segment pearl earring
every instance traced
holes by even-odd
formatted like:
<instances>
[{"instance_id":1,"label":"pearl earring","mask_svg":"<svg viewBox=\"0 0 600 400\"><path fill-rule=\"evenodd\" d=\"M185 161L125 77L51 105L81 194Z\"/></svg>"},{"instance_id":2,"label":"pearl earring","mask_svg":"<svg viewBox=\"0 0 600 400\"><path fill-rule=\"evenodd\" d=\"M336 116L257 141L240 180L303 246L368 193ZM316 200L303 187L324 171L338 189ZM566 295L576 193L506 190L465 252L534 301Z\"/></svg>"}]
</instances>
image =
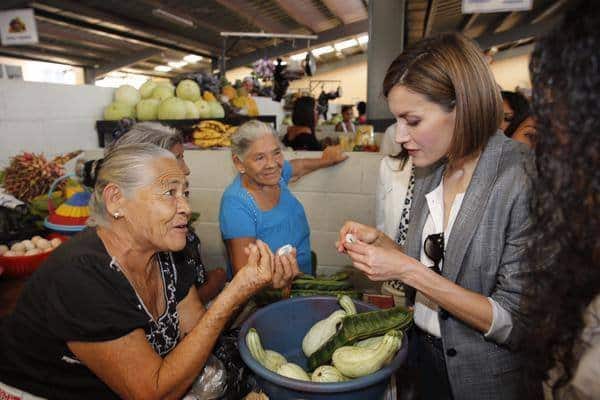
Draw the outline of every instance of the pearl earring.
<instances>
[{"instance_id":1,"label":"pearl earring","mask_svg":"<svg viewBox=\"0 0 600 400\"><path fill-rule=\"evenodd\" d=\"M120 216L119 212L115 212L113 215L114 219L118 219Z\"/></svg>"}]
</instances>

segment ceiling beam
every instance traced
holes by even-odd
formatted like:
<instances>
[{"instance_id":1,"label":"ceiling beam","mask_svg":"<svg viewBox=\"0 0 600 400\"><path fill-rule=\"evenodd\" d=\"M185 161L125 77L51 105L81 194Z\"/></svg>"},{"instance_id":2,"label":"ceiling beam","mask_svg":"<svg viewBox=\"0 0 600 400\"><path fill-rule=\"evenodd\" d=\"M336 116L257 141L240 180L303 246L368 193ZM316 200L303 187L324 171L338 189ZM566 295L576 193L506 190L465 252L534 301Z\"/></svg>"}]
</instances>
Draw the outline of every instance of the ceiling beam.
<instances>
[{"instance_id":1,"label":"ceiling beam","mask_svg":"<svg viewBox=\"0 0 600 400\"><path fill-rule=\"evenodd\" d=\"M133 34L117 31L113 29L106 28L82 21L73 20L73 19L55 15L51 13L36 10L36 19L48 22L74 30L79 30L113 39L119 41L134 44L143 47L151 47L163 50L176 50L187 53L192 52L198 53L200 51L194 51L190 49L172 45L165 44L154 39L143 38Z\"/></svg>"},{"instance_id":2,"label":"ceiling beam","mask_svg":"<svg viewBox=\"0 0 600 400\"><path fill-rule=\"evenodd\" d=\"M176 15L181 16L187 19L190 19L189 13L179 7L171 6L166 6L164 1L158 0L141 0L141 3L148 5L149 7L158 8L168 12L171 12ZM217 33L223 31L222 27L214 24L204 19L196 18L192 20L196 26L206 29L210 30Z\"/></svg>"},{"instance_id":3,"label":"ceiling beam","mask_svg":"<svg viewBox=\"0 0 600 400\"><path fill-rule=\"evenodd\" d=\"M290 29L279 22L273 19L260 14L253 3L247 0L216 0L216 2L235 13L239 16L251 22L255 26L263 31L278 33L289 33Z\"/></svg>"},{"instance_id":4,"label":"ceiling beam","mask_svg":"<svg viewBox=\"0 0 600 400\"><path fill-rule=\"evenodd\" d=\"M493 34L494 33L511 17L512 13L510 12L504 12L506 13L501 13L490 22L483 33L482 32L482 36L487 35Z\"/></svg>"},{"instance_id":5,"label":"ceiling beam","mask_svg":"<svg viewBox=\"0 0 600 400\"><path fill-rule=\"evenodd\" d=\"M120 50L118 51L133 51L140 50L148 46L136 44L123 40L122 38L118 39L95 33L78 29L74 29L61 23L58 24L51 21L36 18L40 38L46 36L61 40L67 40L95 47L107 49L110 51Z\"/></svg>"},{"instance_id":6,"label":"ceiling beam","mask_svg":"<svg viewBox=\"0 0 600 400\"><path fill-rule=\"evenodd\" d=\"M479 45L481 49L486 50L493 46L497 46L508 43L516 42L516 41L528 38L535 37L546 34L560 22L561 18L556 16L555 18L549 19L533 24L524 24L510 30L478 37L474 39Z\"/></svg>"},{"instance_id":7,"label":"ceiling beam","mask_svg":"<svg viewBox=\"0 0 600 400\"><path fill-rule=\"evenodd\" d=\"M346 25L363 20L368 18L368 13L364 3L360 0L322 0L326 7L339 19Z\"/></svg>"},{"instance_id":8,"label":"ceiling beam","mask_svg":"<svg viewBox=\"0 0 600 400\"><path fill-rule=\"evenodd\" d=\"M95 78L100 78L109 73L113 71L121 69L137 63L157 55L161 55L161 51L157 49L150 48L150 49L143 50L118 59L113 62L107 64L101 65L93 70Z\"/></svg>"},{"instance_id":9,"label":"ceiling beam","mask_svg":"<svg viewBox=\"0 0 600 400\"><path fill-rule=\"evenodd\" d=\"M285 42L276 46L272 46L253 53L233 58L227 61L227 68L228 70L250 64L262 57L271 58L275 58L289 53L301 51L301 48L289 42ZM369 20L363 20L352 24L339 26L335 28L322 32L318 33L318 39L311 41L311 46L313 46L329 42L345 37L362 34L369 31Z\"/></svg>"},{"instance_id":10,"label":"ceiling beam","mask_svg":"<svg viewBox=\"0 0 600 400\"><path fill-rule=\"evenodd\" d=\"M332 21L317 8L311 0L274 0L291 18L301 25L308 28L311 32L319 32L333 28L336 24L336 22Z\"/></svg>"},{"instance_id":11,"label":"ceiling beam","mask_svg":"<svg viewBox=\"0 0 600 400\"><path fill-rule=\"evenodd\" d=\"M95 61L79 57L74 57L70 55L66 56L63 54L57 54L53 52L41 49L37 50L31 49L20 45L18 49L14 47L4 47L0 47L0 55L4 56L36 61L57 63L80 67L93 66Z\"/></svg>"},{"instance_id":12,"label":"ceiling beam","mask_svg":"<svg viewBox=\"0 0 600 400\"><path fill-rule=\"evenodd\" d=\"M463 34L467 31L472 27L479 16L481 14L477 13L472 13L474 14L470 14L464 15L463 19L459 28L459 29Z\"/></svg>"},{"instance_id":13,"label":"ceiling beam","mask_svg":"<svg viewBox=\"0 0 600 400\"><path fill-rule=\"evenodd\" d=\"M93 29L100 30L125 37L132 37L143 41L160 43L165 46L181 49L186 52L193 52L205 55L215 54L218 50L215 46L190 39L184 36L178 35L164 29L144 25L129 19L122 18L115 14L106 13L70 0L42 0L32 3L38 16L41 10L46 18L62 19L69 22L73 25L78 25Z\"/></svg>"},{"instance_id":14,"label":"ceiling beam","mask_svg":"<svg viewBox=\"0 0 600 400\"><path fill-rule=\"evenodd\" d=\"M435 20L435 16L437 12L438 0L429 0L429 5L427 9L425 20L424 33L423 37L427 37L433 32L433 28Z\"/></svg>"},{"instance_id":15,"label":"ceiling beam","mask_svg":"<svg viewBox=\"0 0 600 400\"><path fill-rule=\"evenodd\" d=\"M570 0L557 0L551 4L547 7L539 11L534 15L532 15L531 19L531 23L535 24L544 20L548 18L557 11L563 6L567 4Z\"/></svg>"}]
</instances>

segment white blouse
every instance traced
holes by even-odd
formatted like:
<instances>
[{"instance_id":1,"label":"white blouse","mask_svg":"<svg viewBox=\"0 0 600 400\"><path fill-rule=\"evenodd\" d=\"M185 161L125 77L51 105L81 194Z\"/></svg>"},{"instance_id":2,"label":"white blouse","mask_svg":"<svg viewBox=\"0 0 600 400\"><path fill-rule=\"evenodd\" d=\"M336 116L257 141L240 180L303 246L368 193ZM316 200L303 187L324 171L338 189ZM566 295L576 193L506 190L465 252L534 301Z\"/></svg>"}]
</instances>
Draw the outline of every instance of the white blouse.
<instances>
[{"instance_id":1,"label":"white blouse","mask_svg":"<svg viewBox=\"0 0 600 400\"><path fill-rule=\"evenodd\" d=\"M450 211L447 228L444 231L444 210L443 187L443 179L440 185L426 195L427 204L429 209L429 213L422 233L421 244L420 262L427 266L433 266L433 261L425 254L423 245L428 235L444 232L444 245L446 246L454 223L462 204L465 193L461 193L457 194L454 200ZM419 292L416 293L415 303L414 322L419 328L436 337L441 337L438 315L439 306ZM503 343L508 337L512 328L512 319L510 313L503 308L494 300L488 297L488 300L492 306L493 318L491 326L485 337L499 343ZM443 269L443 261L439 265L440 269Z\"/></svg>"}]
</instances>

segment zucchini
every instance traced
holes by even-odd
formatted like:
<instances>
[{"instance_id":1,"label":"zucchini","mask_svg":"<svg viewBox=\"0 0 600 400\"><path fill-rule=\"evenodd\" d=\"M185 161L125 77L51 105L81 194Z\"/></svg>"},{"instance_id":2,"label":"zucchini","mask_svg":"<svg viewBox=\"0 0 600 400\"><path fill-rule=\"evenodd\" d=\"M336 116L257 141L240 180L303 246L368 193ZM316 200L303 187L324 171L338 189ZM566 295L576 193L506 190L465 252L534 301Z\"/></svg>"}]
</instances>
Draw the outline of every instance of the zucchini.
<instances>
[{"instance_id":1,"label":"zucchini","mask_svg":"<svg viewBox=\"0 0 600 400\"><path fill-rule=\"evenodd\" d=\"M308 358L308 367L311 371L321 365L329 364L333 354L340 347L351 345L359 340L387 333L389 331L395 329L399 330L407 328L412 323L412 313L401 306L389 309L374 311L352 315L343 318L341 326L333 337L332 337Z\"/></svg>"},{"instance_id":2,"label":"zucchini","mask_svg":"<svg viewBox=\"0 0 600 400\"><path fill-rule=\"evenodd\" d=\"M401 346L401 333L395 330L392 330L384 335L380 343L375 348L352 346L344 346L336 350L332 355L333 364L343 375L352 378L357 378L371 374L382 368L382 366L391 360Z\"/></svg>"}]
</instances>

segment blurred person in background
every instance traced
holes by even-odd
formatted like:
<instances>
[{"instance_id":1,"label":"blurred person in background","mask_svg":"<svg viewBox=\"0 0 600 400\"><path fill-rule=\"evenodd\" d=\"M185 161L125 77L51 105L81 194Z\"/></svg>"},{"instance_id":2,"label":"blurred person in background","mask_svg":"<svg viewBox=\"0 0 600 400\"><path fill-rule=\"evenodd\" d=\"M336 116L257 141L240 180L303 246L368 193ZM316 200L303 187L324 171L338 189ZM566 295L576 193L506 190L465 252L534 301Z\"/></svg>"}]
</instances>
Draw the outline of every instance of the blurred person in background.
<instances>
[{"instance_id":1,"label":"blurred person in background","mask_svg":"<svg viewBox=\"0 0 600 400\"><path fill-rule=\"evenodd\" d=\"M357 124L366 124L367 122L366 112L367 110L367 103L363 101L361 101L357 103L357 109L358 115L357 120Z\"/></svg>"},{"instance_id":2,"label":"blurred person in background","mask_svg":"<svg viewBox=\"0 0 600 400\"><path fill-rule=\"evenodd\" d=\"M288 127L287 131L282 141L285 146L290 147L295 150L299 150L318 151L322 150L322 146L316 138L315 131L318 119L318 115L316 103L314 98L309 96L304 96L299 98L295 101L292 113L292 119L293 125Z\"/></svg>"},{"instance_id":3,"label":"blurred person in background","mask_svg":"<svg viewBox=\"0 0 600 400\"><path fill-rule=\"evenodd\" d=\"M342 121L335 125L335 131L342 132L354 135L356 132L356 128L353 121L354 118L353 107L352 105L344 105L341 107Z\"/></svg>"},{"instance_id":4,"label":"blurred person in background","mask_svg":"<svg viewBox=\"0 0 600 400\"><path fill-rule=\"evenodd\" d=\"M534 148L537 138L537 132L535 126L535 122L531 114L530 106L529 102L524 95L519 92L502 91L504 117L500 127L508 137L525 144L530 148Z\"/></svg>"}]
</instances>

